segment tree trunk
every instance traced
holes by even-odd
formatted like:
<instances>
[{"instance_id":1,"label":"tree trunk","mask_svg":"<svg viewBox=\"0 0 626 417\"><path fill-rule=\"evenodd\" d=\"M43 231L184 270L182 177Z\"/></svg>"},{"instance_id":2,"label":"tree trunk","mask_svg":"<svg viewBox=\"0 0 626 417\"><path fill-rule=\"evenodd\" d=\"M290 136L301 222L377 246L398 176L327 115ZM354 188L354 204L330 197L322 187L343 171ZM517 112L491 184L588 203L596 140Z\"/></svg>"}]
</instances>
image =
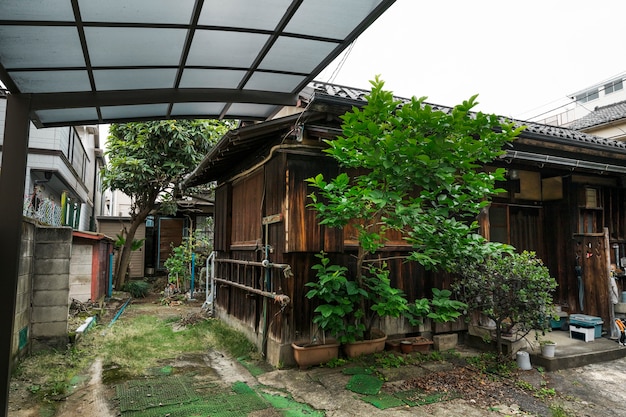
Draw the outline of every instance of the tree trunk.
<instances>
[{"instance_id":1,"label":"tree trunk","mask_svg":"<svg viewBox=\"0 0 626 417\"><path fill-rule=\"evenodd\" d=\"M151 210L151 208L140 211L138 215L132 219L131 224L126 235L124 244L119 255L120 257L119 265L115 279L115 289L121 289L125 283L131 255L134 237L139 226L144 222Z\"/></svg>"},{"instance_id":2,"label":"tree trunk","mask_svg":"<svg viewBox=\"0 0 626 417\"><path fill-rule=\"evenodd\" d=\"M496 324L496 338L497 350L498 356L502 356L503 351L502 348L502 332L501 328L502 324L502 321L497 321Z\"/></svg>"}]
</instances>

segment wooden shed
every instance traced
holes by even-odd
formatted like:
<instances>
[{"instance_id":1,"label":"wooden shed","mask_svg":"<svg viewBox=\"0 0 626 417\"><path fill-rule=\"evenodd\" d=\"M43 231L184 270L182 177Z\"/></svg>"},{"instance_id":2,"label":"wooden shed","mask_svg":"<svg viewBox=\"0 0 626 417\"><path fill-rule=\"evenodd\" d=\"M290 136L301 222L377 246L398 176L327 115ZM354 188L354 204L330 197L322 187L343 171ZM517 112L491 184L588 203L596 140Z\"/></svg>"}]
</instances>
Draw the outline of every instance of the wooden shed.
<instances>
[{"instance_id":1,"label":"wooden shed","mask_svg":"<svg viewBox=\"0 0 626 417\"><path fill-rule=\"evenodd\" d=\"M339 171L336 162L322 153L324 139L330 139L341 133L339 116L354 107L364 105L366 91L317 82L302 92L299 113L256 124L246 125L226 134L186 181L187 186L217 180L215 211L216 290L214 306L217 315L244 331L258 346L271 364L288 364L293 362L290 345L292 341L310 337L315 331L311 321L314 306L306 297L305 283L316 279L311 267L316 261L315 255L324 249L335 261L352 268L355 245L347 231L322 227L317 223L314 212L307 208L309 191L305 179L322 173L329 178ZM481 230L488 239L512 244L519 250L533 250L542 258L559 284L554 299L565 311L603 317L606 331L612 315L610 264L615 263L619 272L626 249L626 144L596 137L568 129L522 122L527 128L503 157L492 166L508 168L509 178L502 186L507 192L497 196L480 218ZM405 292L410 300L429 295L432 287L444 288L450 285L453 275L423 271L416 263L390 260L392 284ZM386 258L393 259L411 249L402 240L388 242L384 249ZM390 335L416 331L401 321L378 323ZM449 107L433 106L446 112Z\"/></svg>"},{"instance_id":2,"label":"wooden shed","mask_svg":"<svg viewBox=\"0 0 626 417\"><path fill-rule=\"evenodd\" d=\"M80 231L73 231L72 250L70 262L70 283L69 298L85 302L90 300L95 301L106 295L109 273L110 255L113 251L113 240L104 234Z\"/></svg>"},{"instance_id":3,"label":"wooden shed","mask_svg":"<svg viewBox=\"0 0 626 417\"><path fill-rule=\"evenodd\" d=\"M130 224L130 217L125 217L101 216L97 218L98 232L116 239L117 235L121 235L123 230L129 228ZM145 276L144 265L145 260L144 258L145 246L142 246L138 251L132 251L129 268L129 274L130 278L140 278ZM134 238L138 240L146 238L146 228L144 223L137 230ZM117 265L118 250L115 253L115 261L114 265Z\"/></svg>"}]
</instances>

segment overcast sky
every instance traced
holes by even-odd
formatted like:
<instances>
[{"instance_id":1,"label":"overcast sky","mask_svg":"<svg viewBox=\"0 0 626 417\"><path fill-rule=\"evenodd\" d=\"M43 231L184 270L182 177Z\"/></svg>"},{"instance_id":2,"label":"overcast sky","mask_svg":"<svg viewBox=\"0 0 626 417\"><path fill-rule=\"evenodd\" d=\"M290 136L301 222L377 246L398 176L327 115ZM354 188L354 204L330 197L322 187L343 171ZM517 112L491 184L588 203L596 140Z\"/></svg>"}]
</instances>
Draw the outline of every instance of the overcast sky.
<instances>
[{"instance_id":1,"label":"overcast sky","mask_svg":"<svg viewBox=\"0 0 626 417\"><path fill-rule=\"evenodd\" d=\"M331 78L344 54L319 75L316 79L343 85L369 89L369 81L380 73L387 89L402 97L427 96L429 102L444 105L455 105L475 94L479 94L477 110L528 120L532 117L563 104L568 95L626 72L626 0L534 0L518 1L496 0L436 0L432 1L398 0L357 39L339 72Z\"/></svg>"}]
</instances>

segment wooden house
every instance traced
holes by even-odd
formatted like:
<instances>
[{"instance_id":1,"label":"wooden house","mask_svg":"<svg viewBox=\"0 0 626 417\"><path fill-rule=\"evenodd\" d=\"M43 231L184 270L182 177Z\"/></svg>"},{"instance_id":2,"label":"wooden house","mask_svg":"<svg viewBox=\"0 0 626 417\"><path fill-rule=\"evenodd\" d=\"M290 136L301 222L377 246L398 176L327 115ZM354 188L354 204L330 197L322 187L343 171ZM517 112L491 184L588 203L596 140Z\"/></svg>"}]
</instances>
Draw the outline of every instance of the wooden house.
<instances>
[{"instance_id":1,"label":"wooden house","mask_svg":"<svg viewBox=\"0 0 626 417\"><path fill-rule=\"evenodd\" d=\"M340 115L356 106L364 105L366 91L316 82L302 92L299 111L269 121L243 126L226 134L186 181L188 186L217 180L215 208L215 292L214 307L216 315L242 330L255 342L271 364L292 364L291 341L316 337L312 321L314 305L306 297L305 283L316 278L310 267L316 262L315 254L325 250L336 261L352 267L355 244L344 231L319 226L314 212L308 208L306 179L322 172L327 178L339 172L335 161L322 153L324 139L331 139L341 133ZM521 122L528 126L502 158L492 165L508 168L507 192L497 196L480 218L481 231L489 239L513 244L518 250L533 250L541 257L559 283L554 298L564 311L603 317L606 330L612 314L610 263L623 267L626 245L626 144L558 127ZM431 294L431 287L446 288L454 277L447 274L426 272L416 264L396 260L390 264L392 284L405 291L410 301ZM379 323L389 335L415 332L404 322ZM401 240L389 242L385 249L390 259L411 249Z\"/></svg>"}]
</instances>

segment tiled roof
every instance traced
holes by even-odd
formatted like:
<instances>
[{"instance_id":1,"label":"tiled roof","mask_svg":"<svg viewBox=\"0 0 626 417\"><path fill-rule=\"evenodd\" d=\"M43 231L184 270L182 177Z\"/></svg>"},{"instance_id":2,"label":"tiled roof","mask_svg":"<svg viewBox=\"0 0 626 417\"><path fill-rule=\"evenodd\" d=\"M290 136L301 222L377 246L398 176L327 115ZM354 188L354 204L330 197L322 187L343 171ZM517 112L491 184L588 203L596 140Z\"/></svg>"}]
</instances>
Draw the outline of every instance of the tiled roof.
<instances>
[{"instance_id":1,"label":"tiled roof","mask_svg":"<svg viewBox=\"0 0 626 417\"><path fill-rule=\"evenodd\" d=\"M626 118L626 101L622 101L620 102L596 108L596 109L584 117L573 122L569 127L573 129L584 129L608 123Z\"/></svg>"},{"instance_id":2,"label":"tiled roof","mask_svg":"<svg viewBox=\"0 0 626 417\"><path fill-rule=\"evenodd\" d=\"M532 133L550 138L575 141L582 145L607 147L622 150L626 152L626 142L618 141L584 133L574 129L554 126L519 120L512 120L515 124L528 126L525 130L526 133ZM308 85L313 89L315 96L338 98L361 101L366 102L365 97L370 91L354 88L320 82L314 82ZM427 103L437 110L450 111L450 107ZM409 102L408 98L395 97L398 101ZM626 101L624 104L624 115L626 115Z\"/></svg>"}]
</instances>

